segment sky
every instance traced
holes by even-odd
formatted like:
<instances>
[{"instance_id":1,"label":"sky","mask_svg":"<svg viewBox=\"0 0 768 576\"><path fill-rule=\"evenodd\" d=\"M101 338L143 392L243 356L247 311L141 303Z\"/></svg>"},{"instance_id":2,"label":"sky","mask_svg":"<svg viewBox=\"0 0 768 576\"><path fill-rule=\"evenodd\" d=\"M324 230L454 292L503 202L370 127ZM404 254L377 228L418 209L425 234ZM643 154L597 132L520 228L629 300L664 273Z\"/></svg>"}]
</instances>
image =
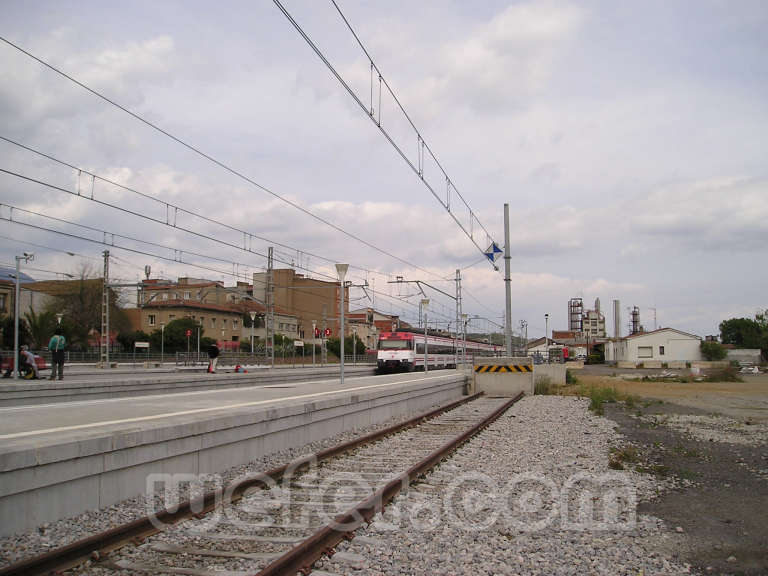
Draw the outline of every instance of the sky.
<instances>
[{"instance_id":1,"label":"sky","mask_svg":"<svg viewBox=\"0 0 768 576\"><path fill-rule=\"evenodd\" d=\"M110 278L128 284L141 279L148 264L153 278L196 277L233 283L265 268L268 246L275 247L276 264L321 279L335 278L334 262L348 262L353 285L351 308L368 306L415 321L421 297L428 296L430 320L455 326L455 270L461 270L464 313L477 317L470 329L487 330L504 321L505 296L503 259L495 270L481 253L492 240L504 247L503 205L509 204L513 328L526 320L530 337L542 336L549 313L549 329L567 329L567 299L581 296L589 309L599 297L609 327L613 327L612 300L621 300L623 334L627 334L628 307L638 306L645 329L667 326L702 336L717 333L720 321L768 308L768 35L768 6L764 1L588 2L336 1L408 117L371 73L370 61L330 0L282 0L282 4L360 101L364 111L273 2L57 2L3 0L0 36L114 102L107 102L5 42L0 42L0 200L0 266L13 266L16 254L35 252L25 271L38 280L101 270L103 250L110 249ZM426 155L419 178L419 137L427 144L445 173ZM422 296L416 284L395 284L397 278L428 283Z\"/></svg>"}]
</instances>

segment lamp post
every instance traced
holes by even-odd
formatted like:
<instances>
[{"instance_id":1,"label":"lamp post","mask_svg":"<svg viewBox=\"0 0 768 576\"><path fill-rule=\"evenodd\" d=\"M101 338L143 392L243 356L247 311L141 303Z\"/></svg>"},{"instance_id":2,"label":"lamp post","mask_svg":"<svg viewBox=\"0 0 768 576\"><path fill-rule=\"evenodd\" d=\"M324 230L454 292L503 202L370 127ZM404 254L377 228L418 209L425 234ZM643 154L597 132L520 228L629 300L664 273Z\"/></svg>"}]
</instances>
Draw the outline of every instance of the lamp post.
<instances>
[{"instance_id":1,"label":"lamp post","mask_svg":"<svg viewBox=\"0 0 768 576\"><path fill-rule=\"evenodd\" d=\"M61 326L61 322L63 317L63 313L56 313L57 323L57 325Z\"/></svg>"},{"instance_id":2,"label":"lamp post","mask_svg":"<svg viewBox=\"0 0 768 576\"><path fill-rule=\"evenodd\" d=\"M162 322L160 323L161 329L161 366L164 362L164 330L165 324L166 323Z\"/></svg>"},{"instance_id":3,"label":"lamp post","mask_svg":"<svg viewBox=\"0 0 768 576\"><path fill-rule=\"evenodd\" d=\"M250 311L251 327L251 356L253 356L254 352L254 324L256 315L256 311Z\"/></svg>"},{"instance_id":4,"label":"lamp post","mask_svg":"<svg viewBox=\"0 0 768 576\"><path fill-rule=\"evenodd\" d=\"M423 312L424 326L424 372L427 373L428 371L428 354L427 331L427 310L429 303L429 299L425 298L421 299L421 303Z\"/></svg>"},{"instance_id":5,"label":"lamp post","mask_svg":"<svg viewBox=\"0 0 768 576\"><path fill-rule=\"evenodd\" d=\"M315 357L316 335L316 322L314 319L312 322L312 362L313 370L315 367Z\"/></svg>"},{"instance_id":6,"label":"lamp post","mask_svg":"<svg viewBox=\"0 0 768 576\"><path fill-rule=\"evenodd\" d=\"M15 256L16 271L15 294L15 313L14 336L14 379L18 379L20 374L19 368L20 364L19 349L19 325L20 305L19 301L20 297L20 261L24 259L25 263L34 260L34 254L25 252L22 256Z\"/></svg>"},{"instance_id":7,"label":"lamp post","mask_svg":"<svg viewBox=\"0 0 768 576\"><path fill-rule=\"evenodd\" d=\"M353 335L353 365L357 366L356 365L356 343L357 325L356 325L352 327Z\"/></svg>"},{"instance_id":8,"label":"lamp post","mask_svg":"<svg viewBox=\"0 0 768 576\"><path fill-rule=\"evenodd\" d=\"M345 287L345 278L349 265L338 263L335 265L339 279L341 291L340 298L341 308L340 321L341 319L340 328L340 381L343 386L344 382L344 317L345 297L344 293Z\"/></svg>"},{"instance_id":9,"label":"lamp post","mask_svg":"<svg viewBox=\"0 0 768 576\"><path fill-rule=\"evenodd\" d=\"M545 342L546 360L548 364L549 362L549 347L548 326L548 322L549 314L545 312Z\"/></svg>"}]
</instances>

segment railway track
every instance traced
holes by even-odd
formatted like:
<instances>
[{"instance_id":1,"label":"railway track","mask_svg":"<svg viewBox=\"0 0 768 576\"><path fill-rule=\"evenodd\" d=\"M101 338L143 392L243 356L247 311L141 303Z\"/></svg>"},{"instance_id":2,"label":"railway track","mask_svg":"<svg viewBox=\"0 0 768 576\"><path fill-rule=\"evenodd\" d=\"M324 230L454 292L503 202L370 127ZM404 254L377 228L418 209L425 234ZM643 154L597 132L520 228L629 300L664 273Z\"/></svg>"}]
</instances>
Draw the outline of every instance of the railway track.
<instances>
[{"instance_id":1,"label":"railway track","mask_svg":"<svg viewBox=\"0 0 768 576\"><path fill-rule=\"evenodd\" d=\"M111 576L148 574L157 575L221 576L309 574L313 563L324 556L332 556L339 541L354 537L354 530L372 519L391 499L494 420L523 395L513 399L473 397L396 426L380 431L208 493L151 517L144 518L0 570L0 576L61 573Z\"/></svg>"}]
</instances>

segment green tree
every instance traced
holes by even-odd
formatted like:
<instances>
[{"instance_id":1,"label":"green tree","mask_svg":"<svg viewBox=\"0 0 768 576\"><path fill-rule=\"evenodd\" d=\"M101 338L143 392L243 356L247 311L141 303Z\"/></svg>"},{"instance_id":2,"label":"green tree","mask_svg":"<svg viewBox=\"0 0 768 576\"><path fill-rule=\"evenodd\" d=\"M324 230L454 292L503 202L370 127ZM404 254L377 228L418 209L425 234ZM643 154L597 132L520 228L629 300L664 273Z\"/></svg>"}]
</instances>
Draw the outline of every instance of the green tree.
<instances>
[{"instance_id":1,"label":"green tree","mask_svg":"<svg viewBox=\"0 0 768 576\"><path fill-rule=\"evenodd\" d=\"M724 359L727 355L727 351L720 343L712 341L701 341L700 348L701 352L705 359L712 361Z\"/></svg>"},{"instance_id":2,"label":"green tree","mask_svg":"<svg viewBox=\"0 0 768 576\"><path fill-rule=\"evenodd\" d=\"M353 346L355 346L355 353L359 356L365 355L366 348L363 342L358 338L354 338L355 342L353 345L353 337L348 335L345 339L345 355L353 355ZM340 338L329 338L327 341L327 348L329 352L333 353L336 357L340 356Z\"/></svg>"},{"instance_id":3,"label":"green tree","mask_svg":"<svg viewBox=\"0 0 768 576\"><path fill-rule=\"evenodd\" d=\"M78 280L57 283L58 292L54 294L51 302L47 306L45 310L54 313L63 313L64 317L63 323L66 323L65 333L72 348L86 348L88 339L88 333L92 330L101 331L103 286L103 279L95 275L91 268L83 267L80 271ZM120 306L121 295L110 287L109 292L110 311L110 331L121 332L130 331L130 322L124 311Z\"/></svg>"},{"instance_id":4,"label":"green tree","mask_svg":"<svg viewBox=\"0 0 768 576\"><path fill-rule=\"evenodd\" d=\"M44 311L38 314L31 308L24 316L29 335L27 343L33 348L38 350L46 347L51 336L56 326L56 319L54 313L50 311Z\"/></svg>"},{"instance_id":5,"label":"green tree","mask_svg":"<svg viewBox=\"0 0 768 576\"><path fill-rule=\"evenodd\" d=\"M759 322L755 320L744 318L733 318L720 323L721 340L723 344L732 344L737 347L744 348L761 348L764 332Z\"/></svg>"},{"instance_id":6,"label":"green tree","mask_svg":"<svg viewBox=\"0 0 768 576\"><path fill-rule=\"evenodd\" d=\"M197 345L197 333L198 325L195 320L188 318L181 318L170 321L165 327L164 334L162 329L156 329L149 336L150 345L152 352L158 352L162 349L168 353L183 352L187 351L188 340L186 334L187 330L191 330L191 335L189 338L189 351L196 351ZM203 340L204 328L200 327L201 345L201 353L203 350Z\"/></svg>"},{"instance_id":7,"label":"green tree","mask_svg":"<svg viewBox=\"0 0 768 576\"><path fill-rule=\"evenodd\" d=\"M136 341L143 342L150 340L150 336L141 330L131 332L121 332L117 337L118 342L120 343L124 352L132 352L134 348L134 344Z\"/></svg>"},{"instance_id":8,"label":"green tree","mask_svg":"<svg viewBox=\"0 0 768 576\"><path fill-rule=\"evenodd\" d=\"M3 347L6 349L13 349L15 324L13 315L6 315L0 322L2 322L2 327ZM19 328L19 343L20 345L28 342L30 338L29 333L29 329L24 319L20 317Z\"/></svg>"}]
</instances>

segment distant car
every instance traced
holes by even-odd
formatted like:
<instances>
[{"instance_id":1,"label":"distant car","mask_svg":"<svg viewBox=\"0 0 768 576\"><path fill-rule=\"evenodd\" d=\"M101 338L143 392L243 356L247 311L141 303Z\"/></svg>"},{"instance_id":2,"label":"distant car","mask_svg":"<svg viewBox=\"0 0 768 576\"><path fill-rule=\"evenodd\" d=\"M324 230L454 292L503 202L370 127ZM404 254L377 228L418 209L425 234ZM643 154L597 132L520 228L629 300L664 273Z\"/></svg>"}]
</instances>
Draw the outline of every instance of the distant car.
<instances>
[{"instance_id":1,"label":"distant car","mask_svg":"<svg viewBox=\"0 0 768 576\"><path fill-rule=\"evenodd\" d=\"M575 357L579 360L586 360L587 358L586 354L579 354Z\"/></svg>"}]
</instances>

